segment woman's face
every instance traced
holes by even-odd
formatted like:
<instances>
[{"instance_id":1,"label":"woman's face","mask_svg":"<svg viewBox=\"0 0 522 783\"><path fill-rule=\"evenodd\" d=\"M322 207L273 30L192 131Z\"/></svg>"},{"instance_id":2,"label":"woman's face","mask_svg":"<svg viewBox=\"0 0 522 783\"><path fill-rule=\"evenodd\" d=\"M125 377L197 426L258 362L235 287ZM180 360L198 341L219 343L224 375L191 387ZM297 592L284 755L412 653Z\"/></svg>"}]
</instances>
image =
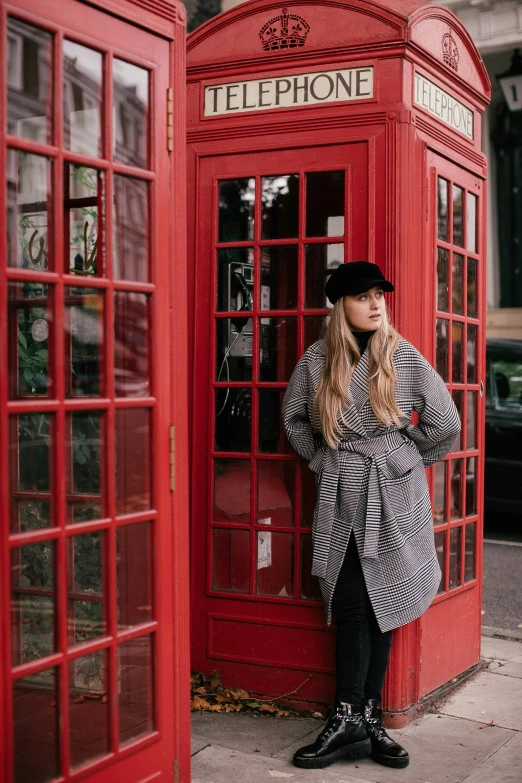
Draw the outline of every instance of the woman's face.
<instances>
[{"instance_id":1,"label":"woman's face","mask_svg":"<svg viewBox=\"0 0 522 783\"><path fill-rule=\"evenodd\" d=\"M343 301L344 309L350 328L355 331L374 331L378 329L382 322L385 305L384 293L382 289L378 287L374 287L368 291L355 295L345 295Z\"/></svg>"}]
</instances>

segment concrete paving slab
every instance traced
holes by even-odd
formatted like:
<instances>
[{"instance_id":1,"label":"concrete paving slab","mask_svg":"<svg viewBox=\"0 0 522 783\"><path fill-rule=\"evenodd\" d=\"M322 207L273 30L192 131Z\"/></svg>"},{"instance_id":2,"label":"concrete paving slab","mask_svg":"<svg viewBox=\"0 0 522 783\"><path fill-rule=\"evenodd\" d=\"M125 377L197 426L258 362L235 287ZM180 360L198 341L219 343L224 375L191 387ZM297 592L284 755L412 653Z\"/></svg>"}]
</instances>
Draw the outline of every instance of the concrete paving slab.
<instances>
[{"instance_id":1,"label":"concrete paving slab","mask_svg":"<svg viewBox=\"0 0 522 783\"><path fill-rule=\"evenodd\" d=\"M497 674L522 679L522 662L518 663L511 661L506 661L492 660L488 667L488 671Z\"/></svg>"},{"instance_id":2,"label":"concrete paving slab","mask_svg":"<svg viewBox=\"0 0 522 783\"><path fill-rule=\"evenodd\" d=\"M191 755L193 755L200 751L209 744L207 740L202 736L198 736L193 733L191 735Z\"/></svg>"},{"instance_id":3,"label":"concrete paving slab","mask_svg":"<svg viewBox=\"0 0 522 783\"><path fill-rule=\"evenodd\" d=\"M482 657L489 659L512 660L520 656L520 660L516 662L522 662L522 642L488 637L482 637L481 653Z\"/></svg>"},{"instance_id":4,"label":"concrete paving slab","mask_svg":"<svg viewBox=\"0 0 522 783\"><path fill-rule=\"evenodd\" d=\"M462 783L520 783L522 780L522 735L517 734L505 744L496 752L483 764L468 777Z\"/></svg>"},{"instance_id":5,"label":"concrete paving slab","mask_svg":"<svg viewBox=\"0 0 522 783\"><path fill-rule=\"evenodd\" d=\"M516 663L522 663L522 655L512 658L511 660Z\"/></svg>"},{"instance_id":6,"label":"concrete paving slab","mask_svg":"<svg viewBox=\"0 0 522 783\"><path fill-rule=\"evenodd\" d=\"M439 709L439 713L476 721L487 724L493 721L499 726L516 730L522 730L522 680L512 677L502 677L486 671L481 673L459 691L450 697Z\"/></svg>"}]
</instances>

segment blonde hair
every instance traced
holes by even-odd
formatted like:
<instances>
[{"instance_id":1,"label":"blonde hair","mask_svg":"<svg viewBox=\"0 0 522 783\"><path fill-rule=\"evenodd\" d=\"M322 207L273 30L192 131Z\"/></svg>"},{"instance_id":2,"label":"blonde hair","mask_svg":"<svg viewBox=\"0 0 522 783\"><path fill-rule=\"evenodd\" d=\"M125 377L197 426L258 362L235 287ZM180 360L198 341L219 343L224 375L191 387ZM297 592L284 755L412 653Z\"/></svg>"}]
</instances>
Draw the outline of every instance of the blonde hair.
<instances>
[{"instance_id":1,"label":"blonde hair","mask_svg":"<svg viewBox=\"0 0 522 783\"><path fill-rule=\"evenodd\" d=\"M326 356L319 384L314 398L312 410L312 420L317 430L321 427L325 441L333 448L337 448L341 433L339 418L346 423L342 409L349 401L349 385L356 366L361 356L357 342L350 328L344 309L342 296L335 304L325 334ZM385 307L381 324L370 339L367 348L369 364L369 399L377 419L385 425L401 425L399 417L406 415L398 408L395 398L396 376L392 358L399 344L400 336L390 323Z\"/></svg>"}]
</instances>

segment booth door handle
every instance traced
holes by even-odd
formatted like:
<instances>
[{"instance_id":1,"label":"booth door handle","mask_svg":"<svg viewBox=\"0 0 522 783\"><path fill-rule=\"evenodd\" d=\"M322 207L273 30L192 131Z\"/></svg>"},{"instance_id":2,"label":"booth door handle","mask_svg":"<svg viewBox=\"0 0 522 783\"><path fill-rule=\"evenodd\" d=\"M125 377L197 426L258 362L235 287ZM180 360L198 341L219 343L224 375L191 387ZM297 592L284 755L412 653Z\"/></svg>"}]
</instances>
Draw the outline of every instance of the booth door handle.
<instances>
[{"instance_id":1,"label":"booth door handle","mask_svg":"<svg viewBox=\"0 0 522 783\"><path fill-rule=\"evenodd\" d=\"M480 382L480 398L482 399L484 395L484 384L482 379Z\"/></svg>"}]
</instances>

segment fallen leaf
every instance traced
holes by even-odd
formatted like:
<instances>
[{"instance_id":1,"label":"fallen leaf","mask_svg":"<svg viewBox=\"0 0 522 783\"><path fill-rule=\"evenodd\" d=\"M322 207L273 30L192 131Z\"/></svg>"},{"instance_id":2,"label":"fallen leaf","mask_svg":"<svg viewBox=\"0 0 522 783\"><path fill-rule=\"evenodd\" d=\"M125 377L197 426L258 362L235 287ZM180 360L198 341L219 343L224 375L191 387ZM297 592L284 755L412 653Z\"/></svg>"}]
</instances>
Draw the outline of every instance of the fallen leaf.
<instances>
[{"instance_id":1,"label":"fallen leaf","mask_svg":"<svg viewBox=\"0 0 522 783\"><path fill-rule=\"evenodd\" d=\"M220 704L212 704L214 705L209 705L208 710L214 712L222 712L223 710L223 706Z\"/></svg>"},{"instance_id":2,"label":"fallen leaf","mask_svg":"<svg viewBox=\"0 0 522 783\"><path fill-rule=\"evenodd\" d=\"M275 707L269 704L264 703L259 706L259 711L262 712L274 713L278 710Z\"/></svg>"},{"instance_id":3,"label":"fallen leaf","mask_svg":"<svg viewBox=\"0 0 522 783\"><path fill-rule=\"evenodd\" d=\"M235 692L238 698L243 700L249 698L249 693L245 690L241 688L237 688Z\"/></svg>"},{"instance_id":4,"label":"fallen leaf","mask_svg":"<svg viewBox=\"0 0 522 783\"><path fill-rule=\"evenodd\" d=\"M78 695L72 699L72 702L75 704L83 703L84 702L84 698L82 695Z\"/></svg>"},{"instance_id":5,"label":"fallen leaf","mask_svg":"<svg viewBox=\"0 0 522 783\"><path fill-rule=\"evenodd\" d=\"M194 693L202 695L206 695L207 693L207 689L204 687L202 686L194 689Z\"/></svg>"},{"instance_id":6,"label":"fallen leaf","mask_svg":"<svg viewBox=\"0 0 522 783\"><path fill-rule=\"evenodd\" d=\"M191 711L200 710L207 710L211 707L208 701L196 695L193 700L191 706Z\"/></svg>"},{"instance_id":7,"label":"fallen leaf","mask_svg":"<svg viewBox=\"0 0 522 783\"><path fill-rule=\"evenodd\" d=\"M287 711L279 709L276 710L276 717L279 718L284 716L285 717L289 716L291 714Z\"/></svg>"},{"instance_id":8,"label":"fallen leaf","mask_svg":"<svg viewBox=\"0 0 522 783\"><path fill-rule=\"evenodd\" d=\"M245 703L248 704L246 705L252 709L258 709L259 707L259 702L255 701L249 701Z\"/></svg>"},{"instance_id":9,"label":"fallen leaf","mask_svg":"<svg viewBox=\"0 0 522 783\"><path fill-rule=\"evenodd\" d=\"M211 690L215 692L219 689L222 689L222 683L221 676L217 671L213 671L208 680L209 684Z\"/></svg>"}]
</instances>

